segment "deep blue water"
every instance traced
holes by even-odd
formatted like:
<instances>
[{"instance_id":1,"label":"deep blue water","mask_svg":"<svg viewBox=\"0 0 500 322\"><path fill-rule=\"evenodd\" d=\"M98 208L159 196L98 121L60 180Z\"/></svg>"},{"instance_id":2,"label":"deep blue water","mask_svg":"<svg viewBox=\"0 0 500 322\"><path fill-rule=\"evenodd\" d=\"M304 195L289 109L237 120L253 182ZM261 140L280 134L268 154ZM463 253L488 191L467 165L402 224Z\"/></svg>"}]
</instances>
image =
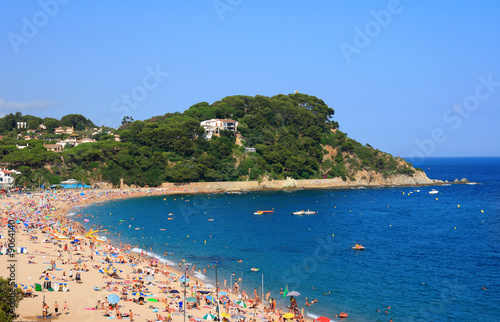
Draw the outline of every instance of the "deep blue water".
<instances>
[{"instance_id":1,"label":"deep blue water","mask_svg":"<svg viewBox=\"0 0 500 322\"><path fill-rule=\"evenodd\" d=\"M319 300L313 306L303 308L311 316L325 315L332 318L341 311L349 312L349 321L428 321L500 321L500 158L430 158L418 164L432 178L452 181L463 177L481 184L430 187L317 190L301 190L289 192L257 192L240 195L214 195L150 197L110 202L79 209L92 224L101 224L110 230L109 239L118 240L118 231L122 232L120 239L161 254L166 251L175 253L167 259L178 263L181 258L202 268L219 260L218 280L242 277L243 287L250 294L260 286L263 273L265 293L270 291L284 303L278 291L285 286L302 294L298 299L299 307L303 306L305 297ZM303 209L319 211L317 215L299 217L289 215L293 211ZM271 210L275 213L259 216L252 214L257 210ZM350 248L358 242L367 248L363 251L355 251ZM207 273L208 280L215 280L215 271L211 268ZM434 195L428 193L433 187L440 191ZM261 268L259 273L250 272L251 267ZM388 315L384 313L386 306L391 306ZM173 220L167 220L169 213L173 213Z\"/></svg>"}]
</instances>

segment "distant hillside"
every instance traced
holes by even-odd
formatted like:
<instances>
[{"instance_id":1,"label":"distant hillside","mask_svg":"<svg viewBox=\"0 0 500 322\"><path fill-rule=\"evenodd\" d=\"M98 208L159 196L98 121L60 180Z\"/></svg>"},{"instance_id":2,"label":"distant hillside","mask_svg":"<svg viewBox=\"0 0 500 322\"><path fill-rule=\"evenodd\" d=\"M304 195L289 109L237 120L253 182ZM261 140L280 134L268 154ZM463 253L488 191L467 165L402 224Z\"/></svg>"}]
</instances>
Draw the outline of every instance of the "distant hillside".
<instances>
[{"instance_id":1,"label":"distant hillside","mask_svg":"<svg viewBox=\"0 0 500 322\"><path fill-rule=\"evenodd\" d=\"M109 129L95 132L93 123L82 116L73 114L58 123L51 119L51 129L32 131L33 140L25 141L25 131L8 128L19 118L32 118L13 113L0 119L0 133L5 136L0 142L0 150L3 166L18 168L25 175L18 181L31 184L44 182L54 184L71 177L90 183L107 182L117 185L122 177L127 185L158 186L163 182L236 181L284 179L288 177L296 179L318 179L339 177L346 181L361 180L358 174L363 173L363 180L386 178L396 175L414 176L416 169L409 163L347 137L333 118L334 110L326 105L322 100L305 94L296 94L269 96L229 96L211 104L203 102L194 105L182 113L169 113L143 121L135 121L130 117L125 117L120 128L109 133ZM53 143L65 136L54 136L50 131L63 124L70 124L75 127L75 135L97 139L96 143L87 143L72 147L66 145L62 153L46 151L43 145L48 138ZM221 119L238 122L237 131L219 130L209 141L205 137L205 130L199 123L210 119ZM15 145L28 146L20 150ZM119 135L121 142L117 142L115 134ZM40 119L38 126L47 119Z\"/></svg>"}]
</instances>

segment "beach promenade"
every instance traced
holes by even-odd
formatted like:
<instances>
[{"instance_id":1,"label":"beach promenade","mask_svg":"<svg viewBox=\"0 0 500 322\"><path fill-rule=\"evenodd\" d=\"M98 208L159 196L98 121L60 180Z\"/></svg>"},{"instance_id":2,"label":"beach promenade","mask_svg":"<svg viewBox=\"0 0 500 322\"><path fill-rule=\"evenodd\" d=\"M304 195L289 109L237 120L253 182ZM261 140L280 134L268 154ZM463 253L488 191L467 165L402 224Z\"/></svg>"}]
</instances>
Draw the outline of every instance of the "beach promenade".
<instances>
[{"instance_id":1,"label":"beach promenade","mask_svg":"<svg viewBox=\"0 0 500 322\"><path fill-rule=\"evenodd\" d=\"M136 321L202 321L216 318L217 312L216 300L219 299L220 317L228 321L253 320L283 321L286 311L269 309L269 301L265 300L266 305L252 294L248 296L241 288L237 291L230 286L222 287L217 294L215 287L195 278L193 274L201 268L188 267L186 284L182 278L186 272L182 262L177 265L182 271L157 261L146 253L140 254L129 252L134 245L111 245L101 239L99 232L88 232L83 226L66 216L69 209L79 205L125 198L182 193L202 193L206 191L184 189L143 189L87 190L64 190L4 196L0 201L2 216L0 231L1 239L0 271L3 278L7 277L8 260L15 260L15 281L27 296L21 302L16 311L20 316L17 321L59 320L64 321L95 321L111 319L122 319ZM6 256L8 245L8 222L15 223L15 256ZM188 298L184 317L184 297ZM109 305L118 300L117 305Z\"/></svg>"}]
</instances>

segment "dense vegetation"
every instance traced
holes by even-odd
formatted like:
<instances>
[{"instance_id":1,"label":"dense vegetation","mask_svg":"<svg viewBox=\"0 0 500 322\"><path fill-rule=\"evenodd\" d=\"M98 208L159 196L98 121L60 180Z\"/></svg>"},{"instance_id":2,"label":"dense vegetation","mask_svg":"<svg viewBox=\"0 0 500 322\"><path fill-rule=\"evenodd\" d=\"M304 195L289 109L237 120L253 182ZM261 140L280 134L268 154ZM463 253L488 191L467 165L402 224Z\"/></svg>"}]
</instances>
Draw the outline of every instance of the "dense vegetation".
<instances>
[{"instance_id":1,"label":"dense vegetation","mask_svg":"<svg viewBox=\"0 0 500 322\"><path fill-rule=\"evenodd\" d=\"M114 141L114 137L105 131L93 136L99 142L82 144L67 149L61 153L49 152L42 147L47 140L65 137L52 134L55 127L62 125L72 126L84 136L91 136L94 123L79 114L66 115L60 120L10 114L0 120L0 134L5 136L0 142L1 161L5 166L14 167L23 173L18 180L21 184L57 183L71 177L90 183L105 181L117 185L122 177L126 184L157 186L163 182L217 181L276 179L291 177L298 179L342 177L345 181L361 169L373 170L387 176L398 173L411 175L414 171L411 164L348 138L346 134L338 130L338 123L333 120L334 110L314 96L298 93L271 97L229 96L211 104L203 102L194 105L182 113L169 113L143 121L135 121L130 117L125 117L120 128L112 132L121 136L122 143ZM206 141L200 121L214 118L230 118L239 122L237 133L224 131ZM27 121L30 129L35 129L43 122L48 128L36 139L25 141L16 139L18 132L14 125L23 119ZM246 153L244 147L256 147L256 152ZM29 145L23 149L17 149L16 145Z\"/></svg>"}]
</instances>

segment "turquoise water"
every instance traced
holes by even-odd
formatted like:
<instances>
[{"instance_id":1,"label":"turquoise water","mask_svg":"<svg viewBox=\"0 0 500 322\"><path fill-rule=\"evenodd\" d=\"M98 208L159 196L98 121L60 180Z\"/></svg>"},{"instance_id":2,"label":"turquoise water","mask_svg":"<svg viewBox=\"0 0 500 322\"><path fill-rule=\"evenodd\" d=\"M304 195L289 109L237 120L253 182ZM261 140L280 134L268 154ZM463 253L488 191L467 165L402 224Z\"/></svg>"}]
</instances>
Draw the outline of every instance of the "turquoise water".
<instances>
[{"instance_id":1,"label":"turquoise water","mask_svg":"<svg viewBox=\"0 0 500 322\"><path fill-rule=\"evenodd\" d=\"M75 185L77 184L61 184L62 188L71 189L75 189L80 188L81 190L82 186L81 184ZM84 185L83 189L84 188L89 188L92 187L88 185Z\"/></svg>"},{"instance_id":2,"label":"turquoise water","mask_svg":"<svg viewBox=\"0 0 500 322\"><path fill-rule=\"evenodd\" d=\"M85 224L99 224L111 230L108 238L132 243L161 255L166 251L174 253L166 259L176 263L181 259L205 268L220 260L218 272L219 281L242 277L243 287L250 294L261 285L263 275L265 292L271 291L272 297L279 297L278 303L285 304L278 291L285 286L302 294L298 300L299 307L304 306L304 299L318 299L318 303L303 309L311 317L323 315L332 318L341 311L349 312L349 321L386 321L390 319L409 321L445 321L449 320L490 321L500 320L500 158L433 158L416 165L424 169L430 177L447 180L464 177L482 184L437 186L438 194L428 194L432 187L351 189L343 190L302 190L287 192L256 192L239 195L229 194L216 195L149 197L117 201L92 206L78 210L91 222ZM317 215L292 217L291 212L305 209L318 211ZM215 270L208 269L206 280L215 281ZM367 248L363 251L355 251L350 248L358 242ZM275 213L256 216L255 211L273 209ZM261 268L258 273L250 272L251 267ZM383 313L388 306L392 306L388 314Z\"/></svg>"}]
</instances>

